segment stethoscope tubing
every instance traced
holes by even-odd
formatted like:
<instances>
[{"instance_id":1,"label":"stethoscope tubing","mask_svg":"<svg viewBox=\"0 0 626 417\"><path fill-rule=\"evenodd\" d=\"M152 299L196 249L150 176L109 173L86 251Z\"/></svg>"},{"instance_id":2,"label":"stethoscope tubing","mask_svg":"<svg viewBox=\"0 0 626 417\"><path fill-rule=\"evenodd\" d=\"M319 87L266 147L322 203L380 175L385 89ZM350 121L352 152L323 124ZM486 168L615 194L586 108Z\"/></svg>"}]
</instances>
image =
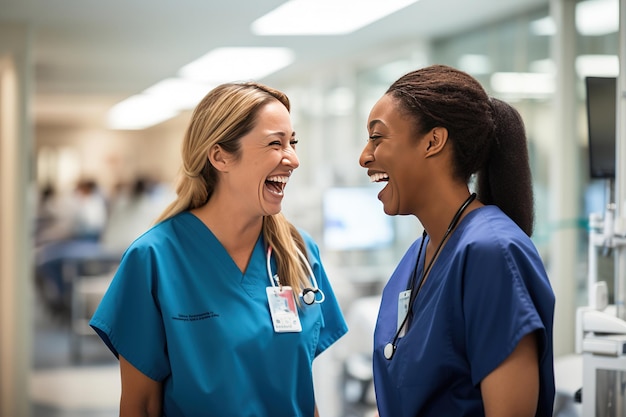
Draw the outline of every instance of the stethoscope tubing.
<instances>
[{"instance_id":1,"label":"stethoscope tubing","mask_svg":"<svg viewBox=\"0 0 626 417\"><path fill-rule=\"evenodd\" d=\"M319 300L317 295L311 303L305 301L306 304L321 303L325 300L325 295L319 287L316 279L309 262L307 258L297 246L295 246L296 251L306 267L308 273L313 287L312 289L305 288L303 292L298 295L304 298L305 294L303 293L312 291L315 294L320 294ZM273 287L280 286L280 280L277 274L272 274L271 267L271 262L272 247L268 245L266 259L266 264L268 276L270 282Z\"/></svg>"}]
</instances>

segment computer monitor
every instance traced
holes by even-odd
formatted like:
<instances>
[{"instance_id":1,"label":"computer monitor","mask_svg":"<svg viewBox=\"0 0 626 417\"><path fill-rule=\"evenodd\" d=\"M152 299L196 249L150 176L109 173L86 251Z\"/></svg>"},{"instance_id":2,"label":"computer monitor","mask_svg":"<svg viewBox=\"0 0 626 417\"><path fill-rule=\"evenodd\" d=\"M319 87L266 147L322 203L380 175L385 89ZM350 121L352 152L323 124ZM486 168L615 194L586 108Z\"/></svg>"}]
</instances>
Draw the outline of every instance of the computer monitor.
<instances>
[{"instance_id":1,"label":"computer monitor","mask_svg":"<svg viewBox=\"0 0 626 417\"><path fill-rule=\"evenodd\" d=\"M585 77L588 126L589 164L591 178L615 178L616 162L616 115L617 85L616 78L606 77Z\"/></svg>"},{"instance_id":2,"label":"computer monitor","mask_svg":"<svg viewBox=\"0 0 626 417\"><path fill-rule=\"evenodd\" d=\"M373 186L366 187L333 187L326 190L323 195L323 239L326 249L342 251L380 249L392 244L395 236L392 218L384 213L382 204L377 198L379 189Z\"/></svg>"}]
</instances>

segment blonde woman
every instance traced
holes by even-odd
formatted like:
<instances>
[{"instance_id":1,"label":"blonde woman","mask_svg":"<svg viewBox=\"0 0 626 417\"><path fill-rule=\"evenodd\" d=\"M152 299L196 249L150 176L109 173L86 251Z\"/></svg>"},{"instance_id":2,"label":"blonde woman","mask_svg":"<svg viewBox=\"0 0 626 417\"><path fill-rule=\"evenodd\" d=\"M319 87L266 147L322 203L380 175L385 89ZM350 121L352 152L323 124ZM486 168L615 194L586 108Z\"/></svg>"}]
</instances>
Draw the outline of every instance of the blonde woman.
<instances>
[{"instance_id":1,"label":"blonde woman","mask_svg":"<svg viewBox=\"0 0 626 417\"><path fill-rule=\"evenodd\" d=\"M155 225L128 248L112 283L90 323L120 362L122 385L120 416L260 416L285 417L317 415L312 378L312 360L348 331L320 259L318 247L308 234L295 228L281 213L281 204L290 175L300 164L295 150L297 141L290 119L288 98L281 92L257 83L230 83L211 90L195 109L182 146L182 174L177 187L177 198L162 214Z\"/></svg>"}]
</instances>

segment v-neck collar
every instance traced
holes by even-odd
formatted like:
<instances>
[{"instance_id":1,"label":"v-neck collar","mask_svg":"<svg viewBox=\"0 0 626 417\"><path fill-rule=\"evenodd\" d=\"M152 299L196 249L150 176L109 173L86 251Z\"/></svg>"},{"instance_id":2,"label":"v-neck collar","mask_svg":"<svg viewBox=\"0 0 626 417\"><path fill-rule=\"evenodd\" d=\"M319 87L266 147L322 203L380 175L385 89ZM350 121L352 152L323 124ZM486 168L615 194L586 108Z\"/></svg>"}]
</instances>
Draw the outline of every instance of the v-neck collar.
<instances>
[{"instance_id":1,"label":"v-neck collar","mask_svg":"<svg viewBox=\"0 0 626 417\"><path fill-rule=\"evenodd\" d=\"M189 223L188 230L197 237L199 242L206 241L208 246L219 252L214 255L228 261L228 268L233 277L239 277L238 282L250 296L256 295L260 287L264 288L271 285L266 267L265 247L262 233L260 233L255 244L249 261L245 271L242 272L226 249L209 227L191 212L185 212L180 214L181 218Z\"/></svg>"}]
</instances>

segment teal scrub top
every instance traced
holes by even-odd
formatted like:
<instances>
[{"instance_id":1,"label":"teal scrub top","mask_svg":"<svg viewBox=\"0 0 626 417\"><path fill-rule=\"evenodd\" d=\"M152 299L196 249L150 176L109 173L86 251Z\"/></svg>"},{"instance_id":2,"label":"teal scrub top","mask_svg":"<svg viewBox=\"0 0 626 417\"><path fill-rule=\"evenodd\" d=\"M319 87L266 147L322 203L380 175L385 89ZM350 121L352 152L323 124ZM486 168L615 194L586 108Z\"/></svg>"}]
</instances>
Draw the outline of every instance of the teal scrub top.
<instances>
[{"instance_id":1,"label":"teal scrub top","mask_svg":"<svg viewBox=\"0 0 626 417\"><path fill-rule=\"evenodd\" d=\"M142 373L154 380L163 382L163 415L169 417L218 416L269 416L276 417L313 416L315 405L312 376L312 360L347 332L347 327L321 262L318 247L308 234L301 231L307 247L308 257L319 287L326 296L322 304L303 305L298 312L303 331L296 333L275 333L271 320L266 290L270 283L266 267L266 253L262 237L258 239L246 272L242 273L219 241L199 219L189 212L183 212L155 226L134 242L125 253L115 277L91 320L90 324L116 356L121 355Z\"/></svg>"}]
</instances>

